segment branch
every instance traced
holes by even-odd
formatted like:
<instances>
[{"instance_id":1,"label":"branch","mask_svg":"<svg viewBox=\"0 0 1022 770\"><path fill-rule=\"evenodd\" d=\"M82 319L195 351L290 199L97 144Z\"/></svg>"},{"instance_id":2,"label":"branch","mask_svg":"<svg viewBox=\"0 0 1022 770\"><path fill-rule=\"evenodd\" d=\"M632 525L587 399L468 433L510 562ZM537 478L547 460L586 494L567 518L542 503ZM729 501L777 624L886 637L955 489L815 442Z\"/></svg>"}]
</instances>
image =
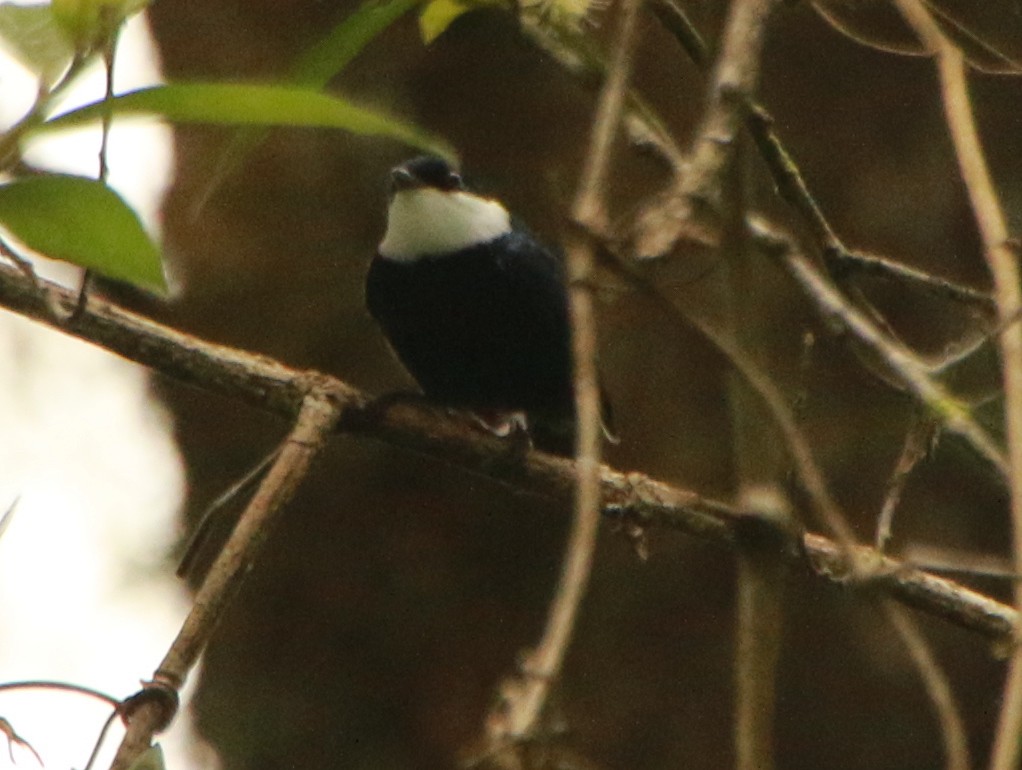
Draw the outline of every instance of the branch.
<instances>
[{"instance_id":1,"label":"branch","mask_svg":"<svg viewBox=\"0 0 1022 770\"><path fill-rule=\"evenodd\" d=\"M937 422L933 417L915 410L900 454L893 471L887 483L885 498L879 515L875 539L877 551L884 552L892 537L893 518L910 476L918 464L932 452L939 435Z\"/></svg>"},{"instance_id":2,"label":"branch","mask_svg":"<svg viewBox=\"0 0 1022 770\"><path fill-rule=\"evenodd\" d=\"M765 403L735 368L728 378L728 402L731 419L731 436L739 506L749 514L749 524L737 530L734 658L732 679L734 688L733 725L736 770L771 770L775 765L775 714L777 706L777 666L782 648L790 564L785 551L794 547L798 524L783 485L790 468L783 435ZM719 173L720 254L723 266L721 286L728 334L757 368L766 371L776 312L762 291L762 257L752 248L745 221L753 193L750 138L741 130L741 113L736 114L728 144L732 155ZM759 61L770 5L753 0L733 2L717 73L732 71L728 79L744 87L740 100L751 101L758 79Z\"/></svg>"},{"instance_id":3,"label":"branch","mask_svg":"<svg viewBox=\"0 0 1022 770\"><path fill-rule=\"evenodd\" d=\"M948 679L929 647L924 636L904 609L888 601L883 601L882 607L904 644L919 672L938 717L945 748L947 770L969 770L970 762L967 738L963 721Z\"/></svg>"},{"instance_id":4,"label":"branch","mask_svg":"<svg viewBox=\"0 0 1022 770\"><path fill-rule=\"evenodd\" d=\"M848 248L832 227L809 190L801 173L774 129L772 118L765 108L756 103L750 103L745 125L753 138L782 198L790 204L808 225L823 254L827 268L835 278L856 274L868 275L894 281L908 288L975 308L989 316L994 309L994 302L988 294L879 256L865 254Z\"/></svg>"},{"instance_id":5,"label":"branch","mask_svg":"<svg viewBox=\"0 0 1022 770\"><path fill-rule=\"evenodd\" d=\"M830 273L839 279L845 276L859 274L897 282L904 286L940 299L950 300L979 311L985 316L992 317L996 309L995 302L989 294L977 290L893 261L884 257L849 250L843 246L833 250L824 250L824 259Z\"/></svg>"},{"instance_id":6,"label":"branch","mask_svg":"<svg viewBox=\"0 0 1022 770\"><path fill-rule=\"evenodd\" d=\"M994 293L1000 322L1004 327L998 337L1005 399L1005 415L1014 553L1016 571L1022 571L1022 326L1013 322L1022 306L1022 289L1017 261L1018 255L1009 242L1008 226L989 172L972 112L964 58L960 50L948 40L919 0L897 0L897 5L903 16L936 59L940 80L946 120L954 146L960 169L983 242L986 260L994 282ZM991 763L992 769L1007 770L1018 767L1022 752L1022 650L1017 644L1012 652ZM1022 583L1015 582L1015 606L1022 610Z\"/></svg>"},{"instance_id":7,"label":"branch","mask_svg":"<svg viewBox=\"0 0 1022 770\"><path fill-rule=\"evenodd\" d=\"M900 343L887 337L862 313L850 304L823 274L819 272L806 256L798 251L792 240L761 218L754 217L749 226L763 247L775 256L815 304L825 319L831 320L877 354L894 376L936 416L948 430L961 436L982 456L998 469L1005 479L1011 477L1008 461L992 438L973 420L966 405L955 398L931 377L928 368Z\"/></svg>"},{"instance_id":8,"label":"branch","mask_svg":"<svg viewBox=\"0 0 1022 770\"><path fill-rule=\"evenodd\" d=\"M895 281L908 288L963 304L989 315L995 310L994 302L988 294L901 264L892 260L851 250L839 238L809 190L799 169L775 130L771 116L763 106L749 97L744 106L745 126L754 140L780 195L805 221L822 251L829 271L837 278L847 275L863 274ZM710 61L707 47L699 33L675 0L653 0L651 9L663 26L672 34L700 70L708 69Z\"/></svg>"},{"instance_id":9,"label":"branch","mask_svg":"<svg viewBox=\"0 0 1022 770\"><path fill-rule=\"evenodd\" d=\"M267 357L203 341L92 296L76 322L63 327L47 313L45 295L51 292L58 303L67 308L75 298L66 288L41 280L34 282L14 268L0 264L0 306L96 345L178 381L246 403L267 412L293 420L313 382L328 390L341 412L336 429L415 451L517 488L526 488L551 497L568 498L574 489L574 466L570 461L536 452L519 458L498 439L476 427L472 421L452 419L441 410L401 402L385 410L373 409L371 397L341 381L315 372L291 369ZM856 547L849 551L825 537L809 533L803 537L805 562L819 578L843 585L849 581L850 562L875 566L871 586L903 603L995 641L1011 640L1016 617L1015 610L961 585L878 555L872 548ZM732 506L634 472L626 473L600 466L603 515L639 527L672 529L726 546L734 543L733 529L744 517Z\"/></svg>"},{"instance_id":10,"label":"branch","mask_svg":"<svg viewBox=\"0 0 1022 770\"><path fill-rule=\"evenodd\" d=\"M594 265L595 239L591 232L606 229L605 187L613 141L621 121L637 35L637 19L642 0L625 0L612 61L597 105L588 155L572 210L573 227L566 241L576 414L576 464L577 484L574 519L558 585L540 642L524 662L524 677L505 684L499 712L488 719L489 751L515 750L520 742L535 733L552 684L560 672L582 600L588 586L599 528L601 497L600 459L601 425L601 394L596 360L597 342L592 276Z\"/></svg>"},{"instance_id":11,"label":"branch","mask_svg":"<svg viewBox=\"0 0 1022 770\"><path fill-rule=\"evenodd\" d=\"M957 583L910 566L901 561L884 556L871 547L857 546L851 553L851 560L860 564L860 573L868 571L871 576L864 583L908 606L921 610L978 633L996 643L1011 642L1014 638L1014 628L1018 616L1014 609ZM803 545L808 559L817 575L841 584L852 582L848 568L848 559L837 543L817 535L808 534L803 537Z\"/></svg>"},{"instance_id":12,"label":"branch","mask_svg":"<svg viewBox=\"0 0 1022 770\"><path fill-rule=\"evenodd\" d=\"M774 766L774 717L776 705L776 667L782 644L785 598L790 564L785 551L792 548L798 525L782 486L792 456L803 478L814 476L815 463L800 437L797 425L769 378L761 374L773 312L760 301L761 259L750 246L745 220L750 201L748 137L741 133L741 103L751 101L758 80L759 58L770 5L754 0L738 0L731 4L723 50L716 67L713 93L694 149L695 159L680 183L680 195L688 195L689 215L698 215L696 204L707 204L720 236L719 250L725 270L716 273L726 320L726 334L734 350L726 355L733 366L728 379L728 400L738 503L748 516L748 524L737 529L735 632L733 678L735 767L744 770L767 770ZM709 54L680 9L670 0L656 0L651 8L659 20L680 38L700 68L709 67ZM806 488L813 487L817 510L832 511L835 521L841 521L836 506L829 503L821 474L815 474L819 483L806 482ZM729 95L725 82L743 91ZM846 528L841 536L851 543L852 531ZM759 385L748 379L753 369ZM737 358L747 360L744 371Z\"/></svg>"},{"instance_id":13,"label":"branch","mask_svg":"<svg viewBox=\"0 0 1022 770\"><path fill-rule=\"evenodd\" d=\"M725 173L735 157L737 136L741 129L747 108L759 78L759 62L766 32L766 23L775 0L739 0L731 4L721 52L714 73L710 101L694 141L691 163L683 170L679 183L639 213L635 223L635 250L640 257L659 256L669 253L681 237L712 244L718 241L721 185ZM661 6L660 13L673 20L678 18L677 10Z\"/></svg>"},{"instance_id":14,"label":"branch","mask_svg":"<svg viewBox=\"0 0 1022 770\"><path fill-rule=\"evenodd\" d=\"M121 710L128 728L111 766L111 770L127 770L141 754L150 747L153 736L168 725L177 707L179 691L211 638L224 610L240 588L242 581L250 570L273 524L279 520L286 504L308 472L312 461L324 445L338 418L343 400L343 390L335 397L327 380L306 395L294 428L278 456L195 595L192 607L177 636L154 675L141 692L126 701Z\"/></svg>"},{"instance_id":15,"label":"branch","mask_svg":"<svg viewBox=\"0 0 1022 770\"><path fill-rule=\"evenodd\" d=\"M796 474L809 500L810 506L818 521L844 546L850 549L856 544L855 534L829 490L822 471L786 397L770 378L729 335L722 333L711 323L677 304L662 292L630 262L609 250L605 264L643 296L651 301L671 319L693 327L718 350L760 399L782 435Z\"/></svg>"}]
</instances>

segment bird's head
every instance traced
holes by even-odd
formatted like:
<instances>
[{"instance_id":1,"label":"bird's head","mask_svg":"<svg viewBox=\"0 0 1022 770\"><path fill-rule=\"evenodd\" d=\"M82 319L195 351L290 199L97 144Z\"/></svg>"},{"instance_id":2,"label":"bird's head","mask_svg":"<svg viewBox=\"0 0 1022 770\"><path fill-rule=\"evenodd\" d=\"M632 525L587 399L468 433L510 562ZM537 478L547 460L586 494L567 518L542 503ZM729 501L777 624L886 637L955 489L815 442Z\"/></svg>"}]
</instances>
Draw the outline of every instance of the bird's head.
<instances>
[{"instance_id":1,"label":"bird's head","mask_svg":"<svg viewBox=\"0 0 1022 770\"><path fill-rule=\"evenodd\" d=\"M466 189L460 174L450 163L441 158L433 156L421 156L406 162L392 169L390 176L390 189L392 198L397 192L428 188L450 192Z\"/></svg>"},{"instance_id":2,"label":"bird's head","mask_svg":"<svg viewBox=\"0 0 1022 770\"><path fill-rule=\"evenodd\" d=\"M487 243L509 232L511 228L509 213L499 202L476 194L467 189L459 173L445 160L430 155L410 160L392 169L390 177L390 200L386 233L379 246L379 256L396 261L413 261L422 257L438 257Z\"/></svg>"}]
</instances>

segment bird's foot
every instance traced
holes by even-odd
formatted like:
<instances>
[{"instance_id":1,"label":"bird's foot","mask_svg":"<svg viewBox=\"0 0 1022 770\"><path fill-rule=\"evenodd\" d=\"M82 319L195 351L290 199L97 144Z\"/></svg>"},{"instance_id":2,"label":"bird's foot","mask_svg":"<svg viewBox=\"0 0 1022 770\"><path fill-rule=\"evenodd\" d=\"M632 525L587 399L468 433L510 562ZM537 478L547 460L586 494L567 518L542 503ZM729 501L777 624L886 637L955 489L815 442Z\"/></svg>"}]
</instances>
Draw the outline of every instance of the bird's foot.
<instances>
[{"instance_id":1,"label":"bird's foot","mask_svg":"<svg viewBox=\"0 0 1022 770\"><path fill-rule=\"evenodd\" d=\"M532 449L532 441L528 428L527 417L524 411L504 412L477 412L472 413L475 422L485 431L499 438L506 440L510 448L515 455L523 455Z\"/></svg>"}]
</instances>

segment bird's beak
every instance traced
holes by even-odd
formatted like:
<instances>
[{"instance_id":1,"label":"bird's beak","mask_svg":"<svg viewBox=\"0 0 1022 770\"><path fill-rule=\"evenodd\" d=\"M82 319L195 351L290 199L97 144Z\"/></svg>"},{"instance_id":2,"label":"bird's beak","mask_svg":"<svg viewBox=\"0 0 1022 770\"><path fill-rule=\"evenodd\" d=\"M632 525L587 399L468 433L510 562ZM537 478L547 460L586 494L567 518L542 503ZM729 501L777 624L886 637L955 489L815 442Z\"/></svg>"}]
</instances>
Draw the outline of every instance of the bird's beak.
<instances>
[{"instance_id":1,"label":"bird's beak","mask_svg":"<svg viewBox=\"0 0 1022 770\"><path fill-rule=\"evenodd\" d=\"M403 166L398 166L391 171L391 192L394 193L404 190L415 188L422 185L418 179Z\"/></svg>"}]
</instances>

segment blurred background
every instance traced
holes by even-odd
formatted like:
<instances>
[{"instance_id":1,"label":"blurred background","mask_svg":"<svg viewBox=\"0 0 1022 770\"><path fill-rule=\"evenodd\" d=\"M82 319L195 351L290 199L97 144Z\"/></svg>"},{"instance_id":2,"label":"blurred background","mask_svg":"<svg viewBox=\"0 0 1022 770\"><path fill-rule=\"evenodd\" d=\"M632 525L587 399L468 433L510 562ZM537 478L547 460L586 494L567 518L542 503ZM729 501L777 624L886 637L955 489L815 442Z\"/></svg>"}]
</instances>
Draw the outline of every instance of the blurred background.
<instances>
[{"instance_id":1,"label":"blurred background","mask_svg":"<svg viewBox=\"0 0 1022 770\"><path fill-rule=\"evenodd\" d=\"M229 770L450 767L479 734L499 683L538 635L556 579L570 516L565 505L520 493L437 461L341 435L292 505L206 655L194 705L197 727ZM410 152L392 143L326 131L277 130L209 197L207 184L231 134L199 126L174 131L174 179L161 209L166 253L179 296L167 305L121 298L203 337L267 353L295 366L318 368L376 394L411 386L364 308L361 283L384 226L386 171ZM973 221L947 137L932 63L863 46L838 31L808 3L782 3L770 25L761 96L823 209L847 243L979 288L989 287ZM588 597L555 700L577 768L728 768L732 762L733 554L675 533L653 532L646 563L605 526ZM445 137L460 151L464 167L549 242L559 240L582 161L598 84L571 75L520 32L510 14L486 10L463 16L431 45L423 46L413 15L401 20L367 48L330 87L341 94L413 120ZM779 677L778 766L785 768L927 768L943 763L938 726L917 675L896 635L869 599L794 573ZM735 490L725 362L698 333L634 295L616 291L600 308L601 362L622 439L607 461L727 501ZM837 498L863 539L870 539L914 406L866 372L841 340L828 336L811 308L765 258L760 302L772 313L769 371L789 394L805 393L803 423ZM159 0L148 14L167 80L272 80L357 5L317 0ZM955 440L947 438L911 478L895 523L895 551L915 543L1008 555L1007 492L993 473ZM185 525L279 441L288 426L245 407L156 377L152 387L169 412L186 476ZM975 759L984 762L999 706L1002 666L982 638L920 616L963 709ZM652 16L645 15L635 83L686 147L704 104L706 81ZM1022 219L1022 81L983 73L973 79L977 113L994 174L1016 230ZM936 357L980 327L967 311L881 281L860 284L908 342ZM613 165L613 214L623 216L667 180L657 162L621 143ZM676 268L670 292L698 310L716 255L703 253ZM726 4L691 0L682 3L709 41L716 42ZM613 8L590 16L600 40L613 29ZM759 206L782 218L789 216L764 185ZM978 579L977 588L1006 598L1007 585ZM997 371L980 371L977 391L996 386ZM1018 4L1002 3L1005 25L1018 23ZM805 365L804 332L818 338Z\"/></svg>"}]
</instances>

